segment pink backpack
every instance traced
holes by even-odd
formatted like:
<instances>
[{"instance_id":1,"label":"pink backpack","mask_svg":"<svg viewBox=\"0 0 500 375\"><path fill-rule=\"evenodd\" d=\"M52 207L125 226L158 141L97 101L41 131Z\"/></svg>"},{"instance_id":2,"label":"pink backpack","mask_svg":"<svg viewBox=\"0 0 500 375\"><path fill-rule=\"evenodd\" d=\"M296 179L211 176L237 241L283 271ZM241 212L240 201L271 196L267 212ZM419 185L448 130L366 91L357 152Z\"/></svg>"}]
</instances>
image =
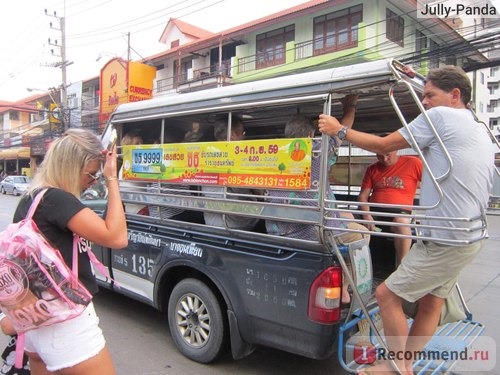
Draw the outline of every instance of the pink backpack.
<instances>
[{"instance_id":1,"label":"pink backpack","mask_svg":"<svg viewBox=\"0 0 500 375\"><path fill-rule=\"evenodd\" d=\"M24 348L24 332L68 320L80 315L92 300L92 295L78 279L78 248L79 236L74 235L73 244L73 264L71 270L65 263L59 251L53 247L41 233L32 218L35 211L47 188L36 196L25 219L17 223L11 224L0 234L0 308L11 321L18 334L18 349L16 355L21 361ZM95 261L95 256L91 255L91 259Z\"/></svg>"}]
</instances>

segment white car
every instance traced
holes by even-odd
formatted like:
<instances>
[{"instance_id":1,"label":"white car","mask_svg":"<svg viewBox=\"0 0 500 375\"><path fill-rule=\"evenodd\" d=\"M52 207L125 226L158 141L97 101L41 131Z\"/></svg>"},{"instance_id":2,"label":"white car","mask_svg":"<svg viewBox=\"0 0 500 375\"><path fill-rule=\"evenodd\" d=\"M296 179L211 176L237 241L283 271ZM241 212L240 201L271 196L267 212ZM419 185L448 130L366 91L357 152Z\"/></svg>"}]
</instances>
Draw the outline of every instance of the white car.
<instances>
[{"instance_id":1,"label":"white car","mask_svg":"<svg viewBox=\"0 0 500 375\"><path fill-rule=\"evenodd\" d=\"M24 176L7 176L0 184L0 192L3 194L10 193L14 195L19 195L25 192L28 188L31 181L30 177Z\"/></svg>"}]
</instances>

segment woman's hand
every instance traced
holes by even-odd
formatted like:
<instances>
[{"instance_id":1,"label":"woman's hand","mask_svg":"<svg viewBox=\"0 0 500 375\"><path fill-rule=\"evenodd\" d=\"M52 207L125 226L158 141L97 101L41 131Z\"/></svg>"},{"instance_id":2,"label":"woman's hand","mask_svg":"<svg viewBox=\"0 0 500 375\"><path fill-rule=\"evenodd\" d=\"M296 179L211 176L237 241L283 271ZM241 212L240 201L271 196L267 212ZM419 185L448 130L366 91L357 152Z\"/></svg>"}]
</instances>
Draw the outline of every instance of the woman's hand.
<instances>
[{"instance_id":1,"label":"woman's hand","mask_svg":"<svg viewBox=\"0 0 500 375\"><path fill-rule=\"evenodd\" d=\"M116 146L115 146L110 150L104 150L103 153L105 157L105 162L103 170L104 177L107 179L110 178L116 178L117 176L117 157Z\"/></svg>"},{"instance_id":2,"label":"woman's hand","mask_svg":"<svg viewBox=\"0 0 500 375\"><path fill-rule=\"evenodd\" d=\"M10 336L17 334L16 330L14 328L12 323L9 318L2 314L3 316L0 321L0 328L2 332L6 335L12 335Z\"/></svg>"}]
</instances>

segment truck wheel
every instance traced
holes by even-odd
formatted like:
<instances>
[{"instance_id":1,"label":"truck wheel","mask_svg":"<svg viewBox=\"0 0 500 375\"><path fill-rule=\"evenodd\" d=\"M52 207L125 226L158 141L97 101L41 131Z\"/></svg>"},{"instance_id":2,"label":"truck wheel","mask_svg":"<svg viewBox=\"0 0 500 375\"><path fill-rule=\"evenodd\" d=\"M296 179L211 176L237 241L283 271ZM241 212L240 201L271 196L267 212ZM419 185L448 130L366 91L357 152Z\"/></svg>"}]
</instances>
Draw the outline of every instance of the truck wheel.
<instances>
[{"instance_id":1,"label":"truck wheel","mask_svg":"<svg viewBox=\"0 0 500 375\"><path fill-rule=\"evenodd\" d=\"M227 320L215 295L204 283L196 279L186 279L179 282L173 290L168 303L168 321L171 334L177 348L186 357L200 363L210 363L219 357L227 347L228 326Z\"/></svg>"}]
</instances>

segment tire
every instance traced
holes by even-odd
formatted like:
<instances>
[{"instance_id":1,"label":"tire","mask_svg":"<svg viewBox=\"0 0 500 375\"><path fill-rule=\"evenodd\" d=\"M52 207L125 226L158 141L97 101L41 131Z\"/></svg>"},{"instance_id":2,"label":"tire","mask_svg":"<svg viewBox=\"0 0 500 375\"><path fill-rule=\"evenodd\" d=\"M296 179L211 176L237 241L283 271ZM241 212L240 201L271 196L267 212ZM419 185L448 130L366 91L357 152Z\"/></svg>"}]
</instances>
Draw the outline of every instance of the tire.
<instances>
[{"instance_id":1,"label":"tire","mask_svg":"<svg viewBox=\"0 0 500 375\"><path fill-rule=\"evenodd\" d=\"M202 282L196 279L186 279L181 281L174 287L168 303L168 321L171 334L174 342L179 351L186 357L200 363L209 363L214 361L226 350L228 341L228 329L227 318L224 313L217 298L210 288Z\"/></svg>"},{"instance_id":2,"label":"tire","mask_svg":"<svg viewBox=\"0 0 500 375\"><path fill-rule=\"evenodd\" d=\"M2 185L1 189L1 193L5 195L6 193L5 189L4 189Z\"/></svg>"},{"instance_id":3,"label":"tire","mask_svg":"<svg viewBox=\"0 0 500 375\"><path fill-rule=\"evenodd\" d=\"M19 194L16 189L17 188L13 188L12 193L14 196L18 196Z\"/></svg>"}]
</instances>

